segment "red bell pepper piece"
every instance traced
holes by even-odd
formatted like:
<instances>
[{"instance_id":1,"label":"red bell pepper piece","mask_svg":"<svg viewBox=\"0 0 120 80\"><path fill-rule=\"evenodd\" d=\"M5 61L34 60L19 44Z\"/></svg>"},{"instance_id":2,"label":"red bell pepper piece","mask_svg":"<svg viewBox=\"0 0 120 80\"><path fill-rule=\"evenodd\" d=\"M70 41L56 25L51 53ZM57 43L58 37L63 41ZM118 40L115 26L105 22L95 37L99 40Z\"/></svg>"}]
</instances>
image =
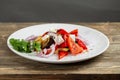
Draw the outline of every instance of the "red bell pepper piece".
<instances>
[{"instance_id":1,"label":"red bell pepper piece","mask_svg":"<svg viewBox=\"0 0 120 80\"><path fill-rule=\"evenodd\" d=\"M71 34L75 34L73 35L78 36L78 29L75 29L70 32L68 33Z\"/></svg>"},{"instance_id":2,"label":"red bell pepper piece","mask_svg":"<svg viewBox=\"0 0 120 80\"><path fill-rule=\"evenodd\" d=\"M59 29L58 31L57 29L57 33L63 35L68 34L68 32L63 29Z\"/></svg>"},{"instance_id":3,"label":"red bell pepper piece","mask_svg":"<svg viewBox=\"0 0 120 80\"><path fill-rule=\"evenodd\" d=\"M68 34L64 34L66 35L63 35L64 42L58 46L61 48L69 47L68 46L67 42Z\"/></svg>"},{"instance_id":4,"label":"red bell pepper piece","mask_svg":"<svg viewBox=\"0 0 120 80\"><path fill-rule=\"evenodd\" d=\"M87 47L82 40L78 39L76 39L77 42L79 46L80 46L85 50L87 50Z\"/></svg>"},{"instance_id":5,"label":"red bell pepper piece","mask_svg":"<svg viewBox=\"0 0 120 80\"><path fill-rule=\"evenodd\" d=\"M68 55L68 51L59 51L58 56L59 59L61 59L66 56Z\"/></svg>"}]
</instances>

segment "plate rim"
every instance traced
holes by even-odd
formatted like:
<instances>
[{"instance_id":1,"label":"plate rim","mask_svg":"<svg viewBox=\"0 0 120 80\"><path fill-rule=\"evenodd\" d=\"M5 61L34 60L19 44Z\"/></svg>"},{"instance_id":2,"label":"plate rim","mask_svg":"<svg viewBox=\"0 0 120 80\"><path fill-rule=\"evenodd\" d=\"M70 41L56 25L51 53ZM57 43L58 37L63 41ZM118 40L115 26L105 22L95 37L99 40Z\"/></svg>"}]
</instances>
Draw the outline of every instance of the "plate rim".
<instances>
[{"instance_id":1,"label":"plate rim","mask_svg":"<svg viewBox=\"0 0 120 80\"><path fill-rule=\"evenodd\" d=\"M42 23L44 24L39 24L25 27L17 30L10 34L7 40L7 45L10 50L16 54L22 57L27 59L36 61L40 62L49 63L61 64L66 63L72 63L84 61L95 57L101 54L106 50L107 50L108 46L109 48L110 42L107 36L103 33L98 30L85 26L76 24L60 23ZM75 26L87 28L94 31L100 33L103 37L104 35L105 40L107 41L107 45L106 46L103 50L99 52L99 54L89 57L82 59L83 60L80 59L68 61L58 60L60 61L56 60L58 61L52 61L46 60L48 61L41 60L43 61L39 60L36 59L28 57L30 56L25 56L18 54L22 52L19 52L10 47L9 43L10 45L9 41L10 37L14 34L21 30L23 30L27 28L36 26L47 25L52 25L50 24L54 24L59 25L57 24L62 25L60 24L65 25L74 25Z\"/></svg>"}]
</instances>

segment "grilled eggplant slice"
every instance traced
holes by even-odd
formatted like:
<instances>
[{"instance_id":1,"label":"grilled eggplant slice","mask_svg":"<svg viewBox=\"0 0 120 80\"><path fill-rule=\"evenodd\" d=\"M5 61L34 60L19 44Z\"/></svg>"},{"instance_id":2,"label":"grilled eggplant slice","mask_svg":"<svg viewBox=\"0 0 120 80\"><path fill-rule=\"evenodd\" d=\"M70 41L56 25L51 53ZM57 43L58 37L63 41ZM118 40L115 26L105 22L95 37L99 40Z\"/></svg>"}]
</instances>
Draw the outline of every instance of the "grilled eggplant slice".
<instances>
[{"instance_id":1,"label":"grilled eggplant slice","mask_svg":"<svg viewBox=\"0 0 120 80\"><path fill-rule=\"evenodd\" d=\"M43 50L45 48L50 48L51 45L55 43L55 42L51 36L46 39L42 41L42 46Z\"/></svg>"}]
</instances>

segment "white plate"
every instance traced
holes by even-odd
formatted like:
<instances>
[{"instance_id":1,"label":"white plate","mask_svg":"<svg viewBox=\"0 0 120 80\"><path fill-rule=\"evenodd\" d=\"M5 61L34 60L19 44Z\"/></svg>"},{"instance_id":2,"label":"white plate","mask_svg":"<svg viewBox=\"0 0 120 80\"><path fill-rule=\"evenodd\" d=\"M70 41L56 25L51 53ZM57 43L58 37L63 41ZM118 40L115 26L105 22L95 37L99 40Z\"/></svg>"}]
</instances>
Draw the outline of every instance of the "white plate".
<instances>
[{"instance_id":1,"label":"white plate","mask_svg":"<svg viewBox=\"0 0 120 80\"><path fill-rule=\"evenodd\" d=\"M11 50L18 55L23 57L29 59L42 62L51 63L70 63L86 60L97 56L101 54L107 49L109 45L109 41L107 37L102 33L94 29L89 28L84 26L69 24L55 23L51 23L49 24L45 24L32 26L21 29L17 31L10 35L7 41L7 44L10 49ZM81 54L79 54L75 56L69 55L60 60L58 60L57 55L50 56L49 58L43 58L36 56L32 54L28 54L19 52L13 49L9 42L9 39L12 38L20 39L24 39L31 35L41 35L45 32L51 29L52 28L58 28L56 29L62 28L68 31L70 31L74 29L78 29L79 33L82 37L82 39L87 40L87 43L90 43L86 46L88 46L89 51Z\"/></svg>"}]
</instances>

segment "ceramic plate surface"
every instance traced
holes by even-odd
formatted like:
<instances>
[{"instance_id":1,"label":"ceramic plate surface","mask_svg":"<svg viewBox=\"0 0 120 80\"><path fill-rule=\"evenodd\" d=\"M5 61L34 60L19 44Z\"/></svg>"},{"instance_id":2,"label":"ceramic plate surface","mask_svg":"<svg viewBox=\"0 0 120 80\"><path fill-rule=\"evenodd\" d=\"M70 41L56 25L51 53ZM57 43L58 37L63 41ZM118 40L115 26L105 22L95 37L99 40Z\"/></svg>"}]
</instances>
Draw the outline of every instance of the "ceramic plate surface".
<instances>
[{"instance_id":1,"label":"ceramic plate surface","mask_svg":"<svg viewBox=\"0 0 120 80\"><path fill-rule=\"evenodd\" d=\"M101 54L107 49L109 45L109 41L107 37L102 33L94 29L89 28L84 26L71 24L57 23L50 23L46 24L36 25L24 28L17 31L12 34L8 37L7 44L10 49L11 50L16 54L25 58L41 62L50 63L70 63L83 61L89 59L90 59L97 56ZM57 55L53 55L47 58L42 58L35 55L31 53L31 54L22 53L15 50L13 48L9 42L10 38L23 39L24 39L31 35L37 35L35 36L41 35L45 32L53 28L58 29L62 28L66 30L66 31L70 31L74 29L78 29L79 33L80 36L82 40L86 43L88 48L88 52L86 52L79 54L75 56L71 55L69 55L60 60L59 61Z\"/></svg>"}]
</instances>

